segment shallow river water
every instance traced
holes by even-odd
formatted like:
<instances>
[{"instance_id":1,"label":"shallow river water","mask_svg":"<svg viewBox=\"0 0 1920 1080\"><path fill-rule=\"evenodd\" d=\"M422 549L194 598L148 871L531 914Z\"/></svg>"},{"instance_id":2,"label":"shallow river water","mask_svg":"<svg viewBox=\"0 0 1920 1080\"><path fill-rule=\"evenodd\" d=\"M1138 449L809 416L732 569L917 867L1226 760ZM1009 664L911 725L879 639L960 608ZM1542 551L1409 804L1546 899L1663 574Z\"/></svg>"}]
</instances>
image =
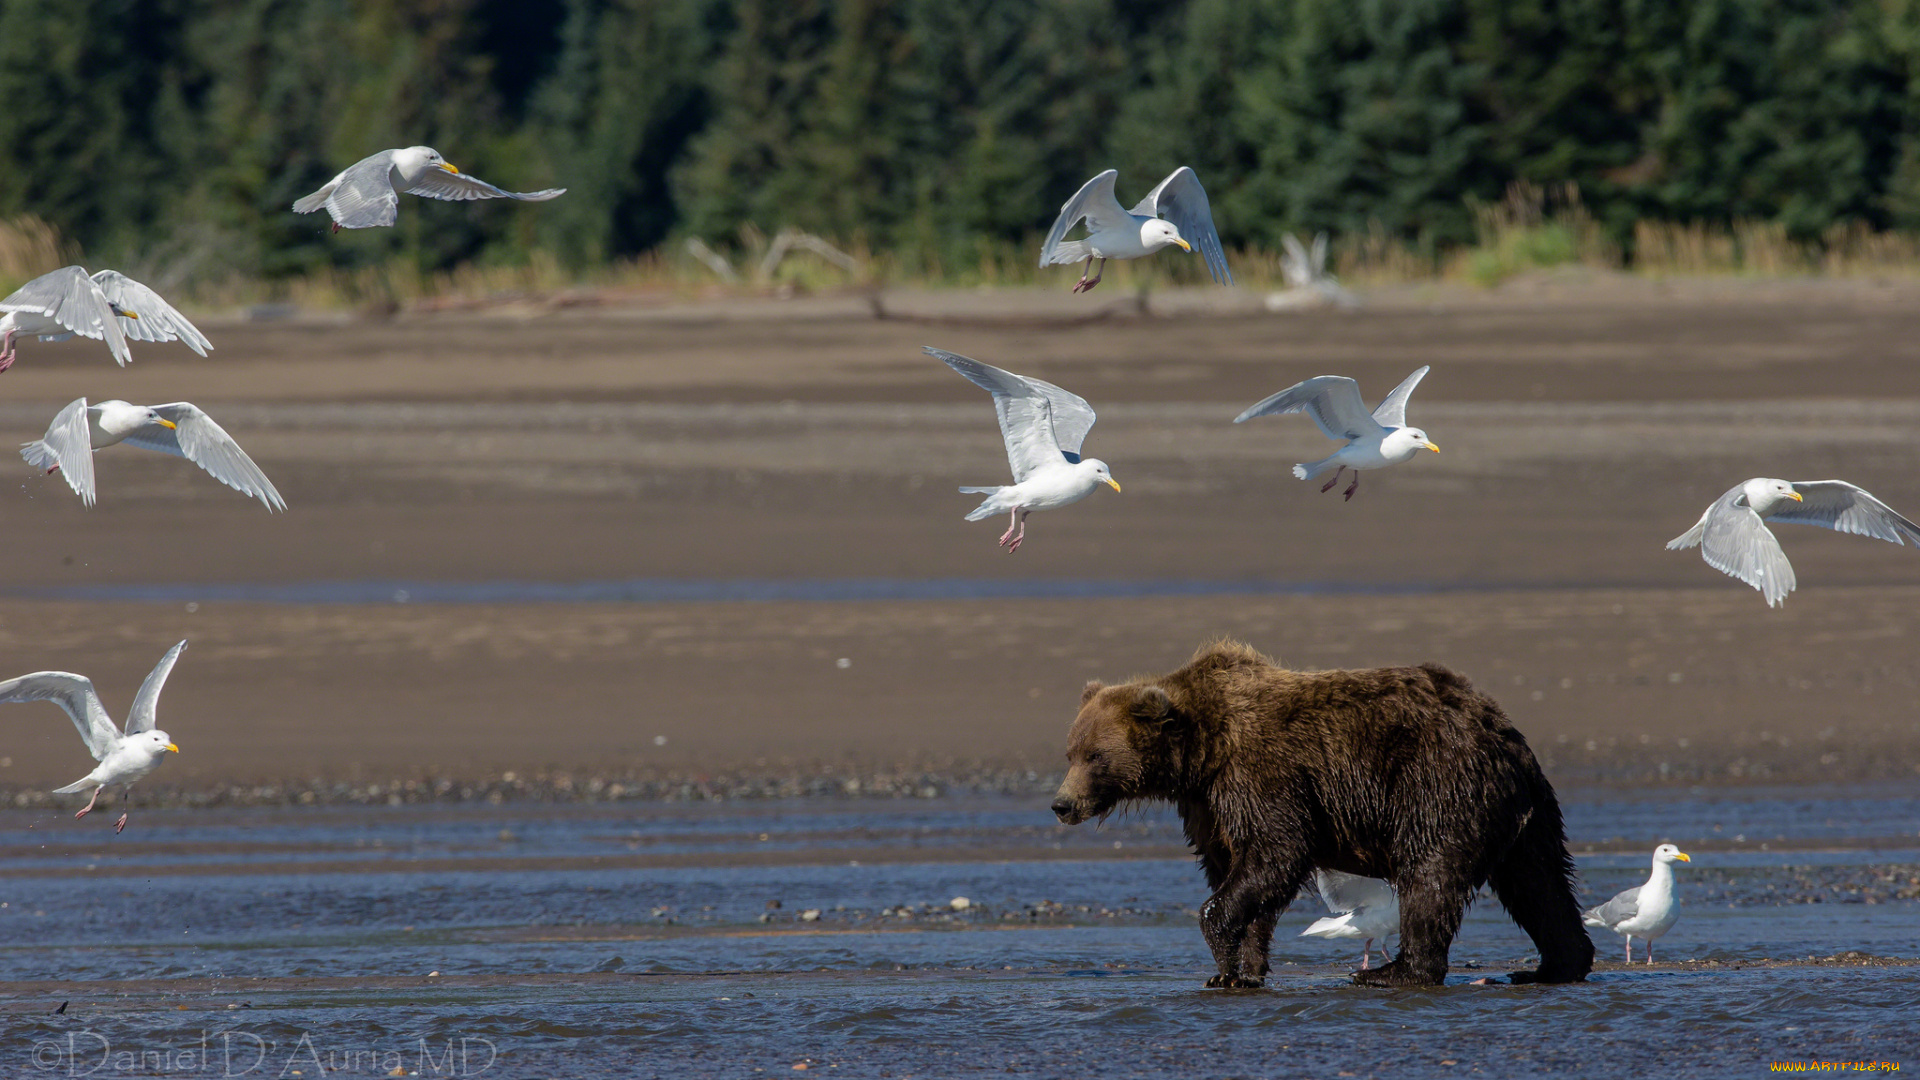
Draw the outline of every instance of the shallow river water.
<instances>
[{"instance_id":1,"label":"shallow river water","mask_svg":"<svg viewBox=\"0 0 1920 1080\"><path fill-rule=\"evenodd\" d=\"M1169 814L1156 811L1073 830L1056 826L1038 798L271 809L137 812L127 834L49 810L0 815L0 1076L757 1076L817 1071L850 1076L1152 1076L1757 1075L1776 1062L1880 1062L1920 1069L1920 795L1909 789L1566 792L1569 827L1589 903L1642 880L1655 842L1676 841L1695 859L1680 869L1681 921L1656 947L1657 964L1623 966L1619 938L1596 930L1601 963L1589 984L1567 987L1475 986L1472 980L1526 964L1531 945L1490 899L1469 911L1446 988L1387 992L1348 985L1358 948L1297 935L1319 912L1304 898L1281 921L1268 990L1226 993L1201 989L1212 965L1193 921L1205 889Z\"/></svg>"}]
</instances>

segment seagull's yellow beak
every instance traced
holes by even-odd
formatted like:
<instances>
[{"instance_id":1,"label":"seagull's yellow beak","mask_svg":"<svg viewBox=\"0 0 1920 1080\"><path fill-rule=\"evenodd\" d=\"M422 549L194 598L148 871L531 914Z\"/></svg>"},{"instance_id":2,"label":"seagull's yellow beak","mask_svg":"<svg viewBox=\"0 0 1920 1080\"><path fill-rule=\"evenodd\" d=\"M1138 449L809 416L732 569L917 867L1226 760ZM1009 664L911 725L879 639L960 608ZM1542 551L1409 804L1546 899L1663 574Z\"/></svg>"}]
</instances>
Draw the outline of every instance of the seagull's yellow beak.
<instances>
[{"instance_id":1,"label":"seagull's yellow beak","mask_svg":"<svg viewBox=\"0 0 1920 1080\"><path fill-rule=\"evenodd\" d=\"M1685 862L1691 862L1690 856L1683 852L1678 852L1675 857L1679 860Z\"/></svg>"},{"instance_id":2,"label":"seagull's yellow beak","mask_svg":"<svg viewBox=\"0 0 1920 1080\"><path fill-rule=\"evenodd\" d=\"M1173 242L1178 245L1184 250L1190 253L1192 249L1189 242L1180 238L1175 238Z\"/></svg>"},{"instance_id":3,"label":"seagull's yellow beak","mask_svg":"<svg viewBox=\"0 0 1920 1080\"><path fill-rule=\"evenodd\" d=\"M179 747L175 744L171 742L167 744L166 749L168 751L177 753L180 752Z\"/></svg>"},{"instance_id":4,"label":"seagull's yellow beak","mask_svg":"<svg viewBox=\"0 0 1920 1080\"><path fill-rule=\"evenodd\" d=\"M1108 478L1103 481L1113 488L1116 492L1120 492L1122 489L1120 484L1116 481L1110 478Z\"/></svg>"},{"instance_id":5,"label":"seagull's yellow beak","mask_svg":"<svg viewBox=\"0 0 1920 1080\"><path fill-rule=\"evenodd\" d=\"M160 425L169 429L177 429L177 423L168 419L162 418L155 421Z\"/></svg>"},{"instance_id":6,"label":"seagull's yellow beak","mask_svg":"<svg viewBox=\"0 0 1920 1080\"><path fill-rule=\"evenodd\" d=\"M1426 448L1436 453L1440 453L1440 448L1435 444L1430 441L1423 444Z\"/></svg>"},{"instance_id":7,"label":"seagull's yellow beak","mask_svg":"<svg viewBox=\"0 0 1920 1080\"><path fill-rule=\"evenodd\" d=\"M124 317L137 320L139 318L138 314L130 310L122 309L120 314Z\"/></svg>"},{"instance_id":8,"label":"seagull's yellow beak","mask_svg":"<svg viewBox=\"0 0 1920 1080\"><path fill-rule=\"evenodd\" d=\"M459 175L461 170L449 163L442 162L438 166L445 171L452 174Z\"/></svg>"},{"instance_id":9,"label":"seagull's yellow beak","mask_svg":"<svg viewBox=\"0 0 1920 1080\"><path fill-rule=\"evenodd\" d=\"M1797 492L1790 492L1789 495L1794 501L1799 501L1804 502L1802 495Z\"/></svg>"}]
</instances>

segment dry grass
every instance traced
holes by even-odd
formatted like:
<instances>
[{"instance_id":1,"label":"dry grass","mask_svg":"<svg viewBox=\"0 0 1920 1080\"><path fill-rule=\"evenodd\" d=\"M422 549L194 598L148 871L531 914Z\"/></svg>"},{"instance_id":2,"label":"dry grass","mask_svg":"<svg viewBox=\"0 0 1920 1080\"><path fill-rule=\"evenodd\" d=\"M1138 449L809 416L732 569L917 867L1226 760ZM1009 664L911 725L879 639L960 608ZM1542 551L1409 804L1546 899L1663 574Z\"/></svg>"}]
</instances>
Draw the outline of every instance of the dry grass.
<instances>
[{"instance_id":1,"label":"dry grass","mask_svg":"<svg viewBox=\"0 0 1920 1080\"><path fill-rule=\"evenodd\" d=\"M55 227L37 217L24 216L8 220L0 220L0 296L9 293L27 281L77 260L77 252L64 241Z\"/></svg>"}]
</instances>

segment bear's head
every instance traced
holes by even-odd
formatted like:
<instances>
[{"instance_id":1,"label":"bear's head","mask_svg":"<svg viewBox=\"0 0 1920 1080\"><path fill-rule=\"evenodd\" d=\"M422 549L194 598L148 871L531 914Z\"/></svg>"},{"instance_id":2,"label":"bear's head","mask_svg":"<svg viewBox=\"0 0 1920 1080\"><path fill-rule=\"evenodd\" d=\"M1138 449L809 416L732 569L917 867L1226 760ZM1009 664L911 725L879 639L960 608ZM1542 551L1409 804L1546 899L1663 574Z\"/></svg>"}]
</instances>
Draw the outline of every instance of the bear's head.
<instances>
[{"instance_id":1,"label":"bear's head","mask_svg":"<svg viewBox=\"0 0 1920 1080\"><path fill-rule=\"evenodd\" d=\"M1186 720L1164 688L1151 682L1108 687L1096 681L1088 683L1082 695L1082 705L1069 733L1068 770L1051 808L1062 823L1074 825L1111 811L1119 802L1161 794L1166 764L1173 756L1173 742Z\"/></svg>"}]
</instances>

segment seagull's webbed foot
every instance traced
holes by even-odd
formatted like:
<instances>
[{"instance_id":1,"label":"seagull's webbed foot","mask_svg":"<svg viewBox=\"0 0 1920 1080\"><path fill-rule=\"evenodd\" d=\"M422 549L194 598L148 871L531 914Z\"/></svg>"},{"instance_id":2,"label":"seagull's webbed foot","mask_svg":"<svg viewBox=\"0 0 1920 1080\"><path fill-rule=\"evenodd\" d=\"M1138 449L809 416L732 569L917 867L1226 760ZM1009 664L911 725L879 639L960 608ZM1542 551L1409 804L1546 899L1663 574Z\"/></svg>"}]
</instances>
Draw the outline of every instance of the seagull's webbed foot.
<instances>
[{"instance_id":1,"label":"seagull's webbed foot","mask_svg":"<svg viewBox=\"0 0 1920 1080\"><path fill-rule=\"evenodd\" d=\"M341 227L340 223L336 220L331 223L331 232L336 234L340 231Z\"/></svg>"},{"instance_id":2,"label":"seagull's webbed foot","mask_svg":"<svg viewBox=\"0 0 1920 1080\"><path fill-rule=\"evenodd\" d=\"M1321 487L1320 491L1324 494L1337 485L1346 470L1346 466L1342 465L1337 468L1334 477Z\"/></svg>"},{"instance_id":3,"label":"seagull's webbed foot","mask_svg":"<svg viewBox=\"0 0 1920 1080\"><path fill-rule=\"evenodd\" d=\"M1083 272L1083 276L1073 289L1075 293L1089 292L1101 282L1104 272L1105 259L1100 259L1100 269L1090 277L1086 275L1092 271L1093 258L1089 257L1087 261L1087 270Z\"/></svg>"},{"instance_id":4,"label":"seagull's webbed foot","mask_svg":"<svg viewBox=\"0 0 1920 1080\"><path fill-rule=\"evenodd\" d=\"M129 812L124 812L116 821L114 825L114 830L116 834L121 833L127 825L129 818Z\"/></svg>"},{"instance_id":5,"label":"seagull's webbed foot","mask_svg":"<svg viewBox=\"0 0 1920 1080\"><path fill-rule=\"evenodd\" d=\"M1356 468L1353 480L1345 490L1344 495L1344 501L1350 501L1355 494L1360 476L1360 472Z\"/></svg>"},{"instance_id":6,"label":"seagull's webbed foot","mask_svg":"<svg viewBox=\"0 0 1920 1080\"><path fill-rule=\"evenodd\" d=\"M83 818L93 811L96 807L97 801L100 794L104 789L104 785L96 788L88 804L79 810L75 815L76 820Z\"/></svg>"}]
</instances>

